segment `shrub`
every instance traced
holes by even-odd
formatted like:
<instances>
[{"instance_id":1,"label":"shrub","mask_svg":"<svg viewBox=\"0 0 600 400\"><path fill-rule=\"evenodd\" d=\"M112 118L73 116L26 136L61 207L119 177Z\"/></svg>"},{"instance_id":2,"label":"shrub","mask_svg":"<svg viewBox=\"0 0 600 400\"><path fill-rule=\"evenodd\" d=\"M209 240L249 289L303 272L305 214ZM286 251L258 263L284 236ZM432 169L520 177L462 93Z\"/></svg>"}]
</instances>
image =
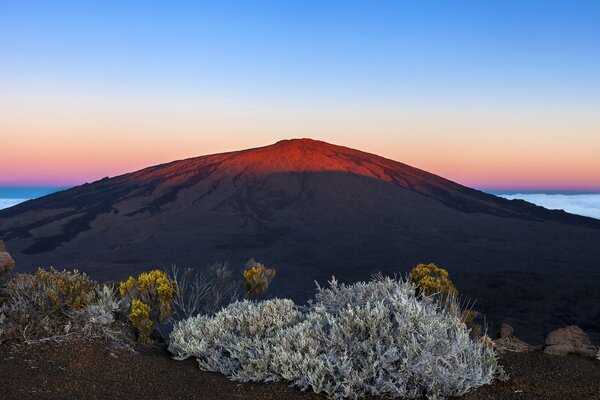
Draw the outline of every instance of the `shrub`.
<instances>
[{"instance_id":1,"label":"shrub","mask_svg":"<svg viewBox=\"0 0 600 400\"><path fill-rule=\"evenodd\" d=\"M97 287L96 292L97 292L96 299L84 310L88 316L90 321L95 324L108 325L112 324L115 320L115 315L121 310L121 303L117 298L115 289L107 285L103 285L102 288Z\"/></svg>"},{"instance_id":2,"label":"shrub","mask_svg":"<svg viewBox=\"0 0 600 400\"><path fill-rule=\"evenodd\" d=\"M460 315L461 319L469 329L472 336L477 337L481 336L484 331L481 325L476 322L479 313L470 308L470 304L462 304L458 299L458 291L450 279L448 272L432 263L428 264L418 264L409 274L409 279L416 287L418 292L422 294L433 296L446 308L451 312Z\"/></svg>"},{"instance_id":3,"label":"shrub","mask_svg":"<svg viewBox=\"0 0 600 400\"><path fill-rule=\"evenodd\" d=\"M4 314L6 319L19 326L24 341L29 343L50 340L60 341L76 335L86 338L104 338L117 339L119 333L111 329L111 325L115 320L115 314L119 312L120 304L116 299L114 291L106 286L100 287L86 275L75 271L57 271L52 268L48 271L40 269L34 274L18 274L8 283L6 291L9 300L0 308L0 314Z\"/></svg>"},{"instance_id":4,"label":"shrub","mask_svg":"<svg viewBox=\"0 0 600 400\"><path fill-rule=\"evenodd\" d=\"M267 381L285 379L304 390L310 388L334 398L356 398L367 395L419 398L424 394L430 399L448 396L459 396L471 389L488 383L503 374L493 350L482 342L472 340L460 316L442 307L430 295L416 296L414 286L410 282L388 278L378 278L368 283L362 282L347 286L338 284L334 278L327 289L318 288L314 301L304 308L297 307L291 300L274 299L257 302L244 301L232 304L212 317L200 316L176 323L170 338L169 350L179 359L195 356L203 370L218 371L237 381Z\"/></svg>"},{"instance_id":5,"label":"shrub","mask_svg":"<svg viewBox=\"0 0 600 400\"><path fill-rule=\"evenodd\" d=\"M120 283L119 288L121 296L126 302L130 308L129 318L133 326L137 329L140 341L146 343L151 343L151 334L156 331L160 322L163 322L169 318L173 312L172 301L175 296L177 289L176 283L168 278L165 272L158 270L154 270L149 272L140 274L137 279L130 276L127 281Z\"/></svg>"},{"instance_id":6,"label":"shrub","mask_svg":"<svg viewBox=\"0 0 600 400\"><path fill-rule=\"evenodd\" d=\"M301 313L290 299L273 299L256 303L248 300L236 302L216 313L213 317L201 315L176 323L170 337L169 349L178 360L196 356L202 370L219 372L242 381L253 380L262 380L258 376L268 376L268 365L261 358L268 357L269 345L266 341L275 337L282 328L288 327L300 321Z\"/></svg>"},{"instance_id":7,"label":"shrub","mask_svg":"<svg viewBox=\"0 0 600 400\"><path fill-rule=\"evenodd\" d=\"M86 307L82 309L74 310L66 314L70 319L69 323L65 329L65 334L74 333L81 333L84 338L95 338L111 340L127 347L128 345L125 341L125 335L121 329L113 326L116 321L116 316L121 312L121 303L116 296L116 290L106 284L101 287L97 285L96 290L96 299Z\"/></svg>"},{"instance_id":8,"label":"shrub","mask_svg":"<svg viewBox=\"0 0 600 400\"><path fill-rule=\"evenodd\" d=\"M77 271L64 271L60 272L52 268L48 271L39 268L35 274L17 274L9 283L7 289L9 296L15 300L25 303L42 313L54 313L74 309L81 309L90 304L96 297L95 289L96 285L88 276Z\"/></svg>"},{"instance_id":9,"label":"shrub","mask_svg":"<svg viewBox=\"0 0 600 400\"><path fill-rule=\"evenodd\" d=\"M438 267L435 264L432 263L428 264L418 264L409 274L409 279L423 294L430 295L439 294L445 297L454 297L458 295L458 292L449 278L448 273L445 269Z\"/></svg>"},{"instance_id":10,"label":"shrub","mask_svg":"<svg viewBox=\"0 0 600 400\"><path fill-rule=\"evenodd\" d=\"M276 270L268 268L262 264L257 262L253 259L250 259L247 263L244 271L243 272L247 295L261 296L266 290L276 274Z\"/></svg>"},{"instance_id":11,"label":"shrub","mask_svg":"<svg viewBox=\"0 0 600 400\"><path fill-rule=\"evenodd\" d=\"M139 300L133 300L131 306L131 311L129 317L132 324L134 328L136 328L139 334L139 340L144 343L149 344L153 343L150 337L153 327L153 323L151 319L150 312L151 311L150 306L146 304Z\"/></svg>"},{"instance_id":12,"label":"shrub","mask_svg":"<svg viewBox=\"0 0 600 400\"><path fill-rule=\"evenodd\" d=\"M203 270L194 270L189 268L183 269L173 266L168 273L169 279L176 283L176 292L173 301L177 319L189 318L198 314L213 314L223 307L239 299L241 286L240 283L233 280L232 273L227 264L214 264Z\"/></svg>"}]
</instances>

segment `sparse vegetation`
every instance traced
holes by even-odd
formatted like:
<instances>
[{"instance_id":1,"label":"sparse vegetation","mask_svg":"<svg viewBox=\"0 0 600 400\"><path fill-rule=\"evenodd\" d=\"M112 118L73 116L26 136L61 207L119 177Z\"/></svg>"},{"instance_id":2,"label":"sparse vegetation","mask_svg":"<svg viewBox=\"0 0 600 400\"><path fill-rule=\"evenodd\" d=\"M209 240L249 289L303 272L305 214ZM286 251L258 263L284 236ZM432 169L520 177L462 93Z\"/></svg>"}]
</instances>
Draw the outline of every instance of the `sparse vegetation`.
<instances>
[{"instance_id":1,"label":"sparse vegetation","mask_svg":"<svg viewBox=\"0 0 600 400\"><path fill-rule=\"evenodd\" d=\"M39 268L36 273L32 275L28 274L18 274L11 281L8 286L8 292L13 299L17 299L32 305L35 309L47 314L61 312L71 309L80 309L85 307L91 303L96 297L95 289L96 285L87 275L81 274L77 271L59 271L52 268L47 271Z\"/></svg>"},{"instance_id":2,"label":"sparse vegetation","mask_svg":"<svg viewBox=\"0 0 600 400\"><path fill-rule=\"evenodd\" d=\"M119 290L122 297L130 311L129 316L132 325L137 329L139 341L145 343L152 343L151 335L157 330L159 323L166 321L171 315L173 311L172 303L177 291L177 285L175 281L169 279L164 271L157 270L153 270L149 272L140 274L137 279L131 276L125 282L121 282L119 286Z\"/></svg>"},{"instance_id":3,"label":"sparse vegetation","mask_svg":"<svg viewBox=\"0 0 600 400\"><path fill-rule=\"evenodd\" d=\"M414 285L407 281L382 277L366 283L362 282L351 285L340 285L333 279L328 289L318 288L314 301L304 308L296 306L291 300L277 299L254 302L246 300L231 304L212 317L201 315L176 323L170 338L169 348L178 360L195 356L203 370L220 372L234 380L243 381L287 380L304 390L309 388L333 398L356 398L367 395L419 398L424 394L431 399L454 395L459 396L474 388L491 382L494 378L503 376L502 368L498 365L494 351L482 341L472 340L461 316L442 306L428 294L416 295Z\"/></svg>"},{"instance_id":4,"label":"sparse vegetation","mask_svg":"<svg viewBox=\"0 0 600 400\"><path fill-rule=\"evenodd\" d=\"M39 269L35 274L18 274L9 282L6 292L9 300L0 308L0 314L4 315L3 323L17 326L21 340L29 343L50 340L59 341L77 335L87 338L116 338L120 334L110 328L121 305L113 290L107 286L101 287L86 275L75 271L58 271L52 268L48 270Z\"/></svg>"},{"instance_id":5,"label":"sparse vegetation","mask_svg":"<svg viewBox=\"0 0 600 400\"><path fill-rule=\"evenodd\" d=\"M244 272L243 270L243 275L245 282L246 292L248 296L260 296L266 291L270 283L276 275L276 270L272 268L268 268L264 265L255 261L254 259L250 259L247 263Z\"/></svg>"},{"instance_id":6,"label":"sparse vegetation","mask_svg":"<svg viewBox=\"0 0 600 400\"><path fill-rule=\"evenodd\" d=\"M174 307L177 319L179 320L191 317L200 314L212 315L223 307L239 299L241 295L241 285L239 280L234 279L231 269L225 264L216 263L202 270L194 270L190 268L180 269L174 265L167 273L169 279L176 283L177 290L173 299Z\"/></svg>"}]
</instances>

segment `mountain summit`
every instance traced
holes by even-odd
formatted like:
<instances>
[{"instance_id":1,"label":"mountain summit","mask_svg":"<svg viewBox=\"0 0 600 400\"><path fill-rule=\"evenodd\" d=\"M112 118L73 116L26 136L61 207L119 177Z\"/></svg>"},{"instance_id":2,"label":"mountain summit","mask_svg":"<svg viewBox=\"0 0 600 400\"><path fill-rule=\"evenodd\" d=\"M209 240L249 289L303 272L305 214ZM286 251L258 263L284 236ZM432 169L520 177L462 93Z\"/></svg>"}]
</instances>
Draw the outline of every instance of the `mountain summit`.
<instances>
[{"instance_id":1,"label":"mountain summit","mask_svg":"<svg viewBox=\"0 0 600 400\"><path fill-rule=\"evenodd\" d=\"M472 189L425 171L369 153L310 139L284 140L265 147L180 160L80 186L0 210L0 238L7 241L21 270L31 270L39 266L76 267L102 279L121 279L128 274L154 267L175 264L200 268L216 261L227 261L238 267L251 256L279 270L273 293L302 300L312 294L315 280L322 282L334 275L343 282L366 278L376 272L405 273L418 262L434 262L446 268L463 294L478 299L478 306L494 322L506 321L527 328L534 340L555 326L575 323L593 332L600 332L598 315L591 311L600 301L600 248L600 221L546 209L521 201L510 201Z\"/></svg>"}]
</instances>

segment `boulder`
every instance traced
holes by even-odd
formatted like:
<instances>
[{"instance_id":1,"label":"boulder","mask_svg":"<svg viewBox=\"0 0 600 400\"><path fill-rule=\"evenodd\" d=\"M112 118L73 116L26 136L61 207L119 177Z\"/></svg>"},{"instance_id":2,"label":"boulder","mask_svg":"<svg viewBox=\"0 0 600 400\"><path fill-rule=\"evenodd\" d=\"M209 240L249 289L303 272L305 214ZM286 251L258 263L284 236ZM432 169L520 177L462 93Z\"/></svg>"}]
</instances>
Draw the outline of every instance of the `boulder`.
<instances>
[{"instance_id":1,"label":"boulder","mask_svg":"<svg viewBox=\"0 0 600 400\"><path fill-rule=\"evenodd\" d=\"M7 251L4 242L0 239L0 306L5 303L7 298L6 289L7 284L12 277L13 273L11 272L15 265L15 263L13 259Z\"/></svg>"},{"instance_id":2,"label":"boulder","mask_svg":"<svg viewBox=\"0 0 600 400\"><path fill-rule=\"evenodd\" d=\"M6 250L6 248L4 242L0 240L0 275L2 275L10 271L14 268L15 264L14 260Z\"/></svg>"},{"instance_id":3,"label":"boulder","mask_svg":"<svg viewBox=\"0 0 600 400\"><path fill-rule=\"evenodd\" d=\"M514 330L510 325L506 324L502 324L499 331L498 335L498 339L493 341L493 345L496 350L501 353L506 352L530 352L535 350L539 348L531 345L513 336Z\"/></svg>"},{"instance_id":4,"label":"boulder","mask_svg":"<svg viewBox=\"0 0 600 400\"><path fill-rule=\"evenodd\" d=\"M570 354L576 354L588 357L596 357L598 350L591 345L591 341L589 337L582 329L574 325L573 325L558 329L549 333L546 339L546 346L544 350L545 354L557 355L562 356Z\"/></svg>"},{"instance_id":5,"label":"boulder","mask_svg":"<svg viewBox=\"0 0 600 400\"><path fill-rule=\"evenodd\" d=\"M586 346L591 344L591 341L589 337L582 329L575 325L571 325L566 327L555 330L548 334L546 340L546 345L561 345L565 344L578 345L582 345Z\"/></svg>"}]
</instances>

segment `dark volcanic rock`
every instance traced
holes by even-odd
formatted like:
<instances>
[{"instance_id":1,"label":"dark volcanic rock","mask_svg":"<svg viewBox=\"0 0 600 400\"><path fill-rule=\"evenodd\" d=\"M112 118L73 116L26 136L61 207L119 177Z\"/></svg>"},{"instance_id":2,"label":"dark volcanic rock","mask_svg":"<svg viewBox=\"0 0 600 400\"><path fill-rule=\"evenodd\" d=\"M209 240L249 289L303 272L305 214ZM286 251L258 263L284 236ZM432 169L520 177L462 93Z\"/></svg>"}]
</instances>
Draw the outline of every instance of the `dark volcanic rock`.
<instances>
[{"instance_id":1,"label":"dark volcanic rock","mask_svg":"<svg viewBox=\"0 0 600 400\"><path fill-rule=\"evenodd\" d=\"M304 300L314 293L314 281L324 282L333 275L345 282L366 279L379 270L385 274L404 273L420 262L434 262L446 268L462 294L477 301L477 309L485 313L491 325L507 319L525 340L542 342L545 333L564 325L578 324L600 341L600 321L596 307L600 302L600 221L546 209L521 201L510 201L466 187L418 169L371 154L312 140L287 140L266 147L176 161L66 190L0 211L0 238L6 239L23 272L41 266L76 267L101 280L116 280L152 267L175 264L200 268L216 261L226 261L239 268L251 257L277 268L277 275L270 289L271 294Z\"/></svg>"}]
</instances>

